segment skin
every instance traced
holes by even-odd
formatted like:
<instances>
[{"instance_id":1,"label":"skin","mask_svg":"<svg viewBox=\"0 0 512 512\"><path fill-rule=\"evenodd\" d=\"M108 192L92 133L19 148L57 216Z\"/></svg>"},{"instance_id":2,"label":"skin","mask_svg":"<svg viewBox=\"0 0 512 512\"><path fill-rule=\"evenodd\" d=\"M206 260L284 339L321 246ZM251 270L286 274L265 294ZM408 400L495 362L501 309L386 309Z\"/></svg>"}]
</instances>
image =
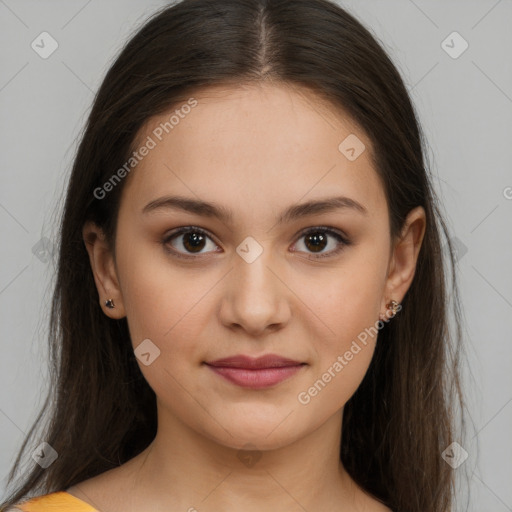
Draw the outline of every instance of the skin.
<instances>
[{"instance_id":1,"label":"skin","mask_svg":"<svg viewBox=\"0 0 512 512\"><path fill-rule=\"evenodd\" d=\"M355 393L370 364L378 336L371 336L349 363L305 405L296 397L311 387L349 349L360 333L388 315L386 304L392 299L401 302L412 281L425 229L425 212L420 206L409 213L400 239L391 240L385 192L370 159L371 141L344 111L326 103L307 89L279 84L213 87L194 93L198 105L150 151L127 178L121 200L114 258L99 227L88 222L82 231L103 312L113 319L127 317L133 348L149 338L162 352L148 367L138 360L141 371L158 398L158 434L146 450L126 464L69 488L69 492L105 512L145 510L162 511L306 510L379 511L389 510L354 484L338 459L344 403ZM237 354L256 356L272 353L307 363L293 377L265 390L244 389L225 380L202 363ZM148 202L166 195L177 195L216 203L233 211L230 223L180 210L160 209L144 215L140 212ZM276 224L278 215L288 206L341 194L364 205L366 215L347 207ZM198 226L209 233L198 253L193 253L181 234L166 245L193 258L183 260L166 252L164 238L179 226ZM324 226L343 231L351 242L336 255L331 252L341 245L332 234L320 252L331 256L314 260L314 244L300 230ZM367 149L352 162L337 147L350 134L356 134ZM235 250L250 235L264 249L261 255L249 264ZM138 135L140 142L170 116L166 114L150 119ZM255 458L249 463L241 456L251 447ZM115 309L105 308L104 300L113 297Z\"/></svg>"}]
</instances>

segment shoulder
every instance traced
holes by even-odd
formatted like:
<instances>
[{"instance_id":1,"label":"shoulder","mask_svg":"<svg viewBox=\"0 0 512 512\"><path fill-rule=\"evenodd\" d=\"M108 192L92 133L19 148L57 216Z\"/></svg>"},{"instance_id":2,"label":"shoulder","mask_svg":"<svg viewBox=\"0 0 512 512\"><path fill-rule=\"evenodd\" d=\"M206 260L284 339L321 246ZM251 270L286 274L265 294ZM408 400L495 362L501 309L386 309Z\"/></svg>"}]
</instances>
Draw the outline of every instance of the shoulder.
<instances>
[{"instance_id":1,"label":"shoulder","mask_svg":"<svg viewBox=\"0 0 512 512\"><path fill-rule=\"evenodd\" d=\"M97 512L92 506L79 499L67 492L63 491L58 491L35 497L30 498L25 501L16 504L5 511L6 512L46 512L50 510L53 512Z\"/></svg>"}]
</instances>

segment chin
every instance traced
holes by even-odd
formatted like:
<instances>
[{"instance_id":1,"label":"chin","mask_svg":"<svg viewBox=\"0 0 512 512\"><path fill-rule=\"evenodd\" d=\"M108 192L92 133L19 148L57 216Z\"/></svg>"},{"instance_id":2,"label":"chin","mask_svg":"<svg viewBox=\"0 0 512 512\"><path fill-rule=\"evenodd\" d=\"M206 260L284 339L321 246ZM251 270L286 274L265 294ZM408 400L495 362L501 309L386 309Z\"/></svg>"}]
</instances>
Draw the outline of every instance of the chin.
<instances>
[{"instance_id":1,"label":"chin","mask_svg":"<svg viewBox=\"0 0 512 512\"><path fill-rule=\"evenodd\" d=\"M258 415L252 415L251 417L236 415L229 416L230 420L226 425L222 425L226 430L220 427L217 423L210 424L211 430L205 431L205 423L201 426L203 434L220 444L238 450L242 449L253 450L267 450L278 449L292 443L301 437L301 432L296 431L297 425L287 424L287 414L290 419L294 416L289 410L286 414ZM304 428L301 421L301 430ZM308 434L304 431L303 435Z\"/></svg>"}]
</instances>

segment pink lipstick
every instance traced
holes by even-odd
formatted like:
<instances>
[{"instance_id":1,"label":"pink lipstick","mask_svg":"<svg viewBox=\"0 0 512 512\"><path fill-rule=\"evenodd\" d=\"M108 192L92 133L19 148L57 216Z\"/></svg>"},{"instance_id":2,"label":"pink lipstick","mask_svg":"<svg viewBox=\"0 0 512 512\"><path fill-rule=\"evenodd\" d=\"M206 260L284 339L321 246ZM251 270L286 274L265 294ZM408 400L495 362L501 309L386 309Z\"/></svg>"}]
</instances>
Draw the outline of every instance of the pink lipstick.
<instances>
[{"instance_id":1,"label":"pink lipstick","mask_svg":"<svg viewBox=\"0 0 512 512\"><path fill-rule=\"evenodd\" d=\"M238 355L204 363L210 368L219 375L233 383L242 387L254 389L261 389L273 386L289 378L298 372L306 363L303 363L276 355L272 354L268 354L257 358L243 355Z\"/></svg>"}]
</instances>

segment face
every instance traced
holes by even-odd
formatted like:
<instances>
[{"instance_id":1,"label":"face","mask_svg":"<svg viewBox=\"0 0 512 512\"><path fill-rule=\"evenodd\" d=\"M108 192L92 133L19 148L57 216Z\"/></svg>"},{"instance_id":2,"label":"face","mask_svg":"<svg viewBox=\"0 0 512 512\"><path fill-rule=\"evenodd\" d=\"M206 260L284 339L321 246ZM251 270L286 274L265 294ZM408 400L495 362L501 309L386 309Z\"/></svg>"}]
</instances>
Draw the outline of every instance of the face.
<instances>
[{"instance_id":1,"label":"face","mask_svg":"<svg viewBox=\"0 0 512 512\"><path fill-rule=\"evenodd\" d=\"M370 159L371 141L345 113L324 103L309 90L282 85L212 87L193 95L192 108L179 108L171 129L161 128L173 112L151 119L138 136L139 147L145 144L152 147L125 179L117 226L115 263L94 270L101 298L115 297L116 309L104 311L112 317L127 317L133 347L146 354L138 361L141 371L158 398L159 417L175 418L203 436L236 449L249 443L263 449L282 446L313 432L330 418L341 415L343 406L356 390L369 367L377 338L375 326L391 298L401 300L412 278L421 229L400 258L394 259L385 192Z\"/></svg>"}]
</instances>

